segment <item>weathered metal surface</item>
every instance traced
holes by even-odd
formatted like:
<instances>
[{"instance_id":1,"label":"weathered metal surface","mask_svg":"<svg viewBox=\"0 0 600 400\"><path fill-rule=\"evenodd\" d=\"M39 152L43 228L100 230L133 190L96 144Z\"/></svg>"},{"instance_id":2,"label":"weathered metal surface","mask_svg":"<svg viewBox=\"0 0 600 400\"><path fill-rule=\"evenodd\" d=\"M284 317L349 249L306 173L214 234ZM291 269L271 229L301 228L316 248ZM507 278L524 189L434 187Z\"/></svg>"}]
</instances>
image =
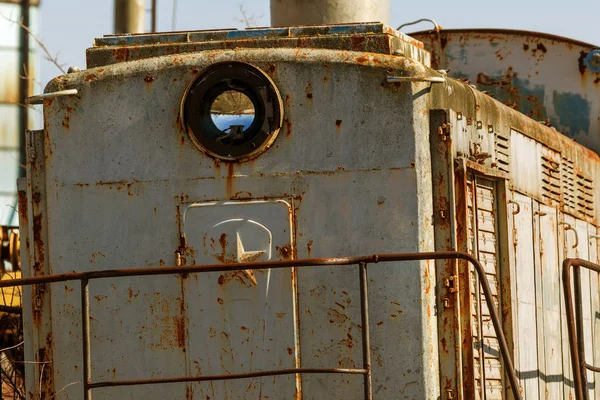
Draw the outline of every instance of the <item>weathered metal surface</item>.
<instances>
[{"instance_id":1,"label":"weathered metal surface","mask_svg":"<svg viewBox=\"0 0 600 400\"><path fill-rule=\"evenodd\" d=\"M599 153L600 151L600 76L600 56L597 46L555 36L530 32L499 30L442 30L438 31L412 33L412 37L422 41L432 54L432 67L439 69L449 69L450 76L460 79L467 79L481 91L485 91L498 100L520 111L537 121L547 121L559 131Z\"/></svg>"},{"instance_id":2,"label":"weathered metal surface","mask_svg":"<svg viewBox=\"0 0 600 400\"><path fill-rule=\"evenodd\" d=\"M271 26L304 25L331 24L367 22L378 21L389 25L391 9L390 0L328 0L324 1L318 0L271 0L270 4L271 18Z\"/></svg>"},{"instance_id":3,"label":"weathered metal surface","mask_svg":"<svg viewBox=\"0 0 600 400\"><path fill-rule=\"evenodd\" d=\"M596 153L589 149L575 144L572 140L548 127L508 107L501 106L499 102L461 82L449 79L445 85L432 85L432 101L434 108L444 108L453 107L457 112L457 120L466 120L466 125L474 128L457 137L454 143L456 156L467 158L487 172L496 175L508 172L511 186L523 193L547 205L558 205L561 211L592 223L597 222L599 214L600 197L593 194L600 175L598 164L600 159Z\"/></svg>"},{"instance_id":4,"label":"weathered metal surface","mask_svg":"<svg viewBox=\"0 0 600 400\"><path fill-rule=\"evenodd\" d=\"M88 68L103 66L116 63L173 54L191 53L206 50L256 48L317 48L392 54L399 53L427 65L430 63L429 53L424 51L422 43L379 23L309 26L247 29L240 31L235 29L131 35L106 36L95 40L94 47L87 50L87 62Z\"/></svg>"},{"instance_id":5,"label":"weathered metal surface","mask_svg":"<svg viewBox=\"0 0 600 400\"><path fill-rule=\"evenodd\" d=\"M445 77L444 82L388 82L388 76L439 78L413 54L392 51L396 35L384 33L354 35L365 40L372 38L383 51L366 53L363 44L346 51L354 34L330 35L332 27L316 27L324 36L288 37L290 30L263 31L267 39L216 40L187 44L193 33L166 38L183 42L161 44L161 35L115 37L115 45L105 44L90 50L92 65L107 64L61 77L48 84L47 93L76 89L78 95L44 99L45 130L30 137L28 205L31 271L60 274L53 279L107 278L89 283L90 326L90 354L80 350L86 331L79 323L82 307L79 288L72 283L50 285L39 295L45 319L30 345L31 353L55 354L51 375L40 380L45 390L76 398L81 390L72 382L126 382L128 386L95 390L94 398L139 397L235 397L362 398L368 379L350 374L314 374L298 376L299 366L370 372L374 398L509 398L525 385L529 397L571 394L566 334L559 335L561 360L553 359L553 367L563 366L557 377L546 378L546 349L557 345L539 338L556 323L555 302L540 308L536 300L545 294L541 268L546 257L535 254L542 240L535 227L545 206L556 211L557 223L568 221L575 229L598 220L599 200L593 188L600 177L600 156L460 81ZM217 160L199 151L182 125L180 106L187 89L206 67L222 62L247 62L266 72L276 85L283 101L283 126L271 147L255 159L231 164ZM268 272L270 265L217 267L206 269L206 280L187 274L143 280L135 275L177 272L163 265L266 259L290 260L323 256L395 251L429 251L454 248L471 251L486 262L484 300L478 294L475 275L466 263L414 261L400 270L395 263L368 269L369 298L361 301L357 275L340 268L305 268ZM253 379L213 383L193 377L229 374ZM366 305L369 309L370 354L361 351ZM130 275L107 271L118 266L148 267ZM146 387L148 376L159 382L187 382L181 385ZM276 380L265 378L262 372L280 368L287 372ZM560 260L565 233L560 229L554 246ZM512 373L511 356L525 367L518 370L523 386ZM447 120L435 127L431 110L441 110ZM458 297L450 299L452 277L458 280ZM537 335L526 336L521 326L536 325ZM114 331L135 333L131 340L119 340ZM500 322L509 329L508 344L502 338ZM332 49L307 48L318 42ZM454 327L455 336L437 330ZM439 310L456 302L456 311ZM432 163L433 151L444 158ZM530 320L532 292L536 295ZM281 261L288 269L294 261Z\"/></svg>"},{"instance_id":6,"label":"weathered metal surface","mask_svg":"<svg viewBox=\"0 0 600 400\"><path fill-rule=\"evenodd\" d=\"M76 270L106 269L118 265L162 266L175 263L179 256L184 264L192 261L181 240L180 215L188 204L216 201L283 200L290 204L295 247L275 249L274 257L298 257L391 250L432 250L431 224L414 230L431 210L431 202L416 200L431 193L430 178L427 174L428 125L424 120L419 121L418 144L414 136L396 134L397 130L412 130L410 114L393 115L395 130L389 130L389 119L365 123L374 110L412 103L412 87L384 86L388 68L405 75L425 73L424 66L405 57L311 49L246 49L185 54L118 64L70 74L51 82L47 92L76 88L79 95L44 100L47 135L36 138L44 143L50 235L53 249L46 261L55 273ZM141 287L134 278L102 281L90 285L92 325L92 378L134 380L151 373L158 378L197 373L198 351L210 340L199 339L203 327L192 311L219 300L197 292L192 277L154 279ZM216 161L197 150L180 124L178 107L189 83L206 67L222 60L250 62L269 74L280 91L284 106L284 127L270 149L252 161L231 164ZM376 399L399 394L427 398L438 396L435 278L431 263L419 262L409 271L391 273L393 266L369 272L373 383ZM356 276L340 271L304 271L292 276L297 287L298 349L299 359L316 368L327 367L353 368L362 360L360 309ZM81 337L76 314L80 306L76 288L52 289L52 321L61 331L72 332L66 339L54 342L54 354L61 354L61 368L54 368L54 390L82 379L81 351L72 347ZM362 394L362 377L336 376L303 376L300 386L305 397L352 398ZM118 396L158 395L167 388L128 387L119 389ZM219 373L231 360L226 346L218 358L211 357L215 370L202 369L202 373ZM121 331L142 332L146 340L119 341L115 337L115 322ZM292 359L286 345L261 356L266 360ZM187 393L213 393L209 382L187 384ZM100 104L114 104L115 98L133 107L122 114ZM185 396L186 386L168 389L167 397ZM244 390L250 382L227 383L235 393ZM401 353L389 351L391 345L400 341L406 350ZM370 102L363 99L375 87L382 92ZM63 393L76 397L77 387L67 387ZM216 335L229 332L211 323ZM144 372L130 368L132 363L146 366ZM115 392L107 389L94 396L112 396ZM245 367L253 365L248 357L240 353ZM133 242L143 253L122 244ZM373 140L372 132L386 132ZM228 285L242 284L236 277ZM241 343L241 326L235 337ZM374 209L364 210L364 204L372 204ZM255 221L266 226L263 216ZM403 238L391 243L384 238ZM211 321L225 319L213 314Z\"/></svg>"}]
</instances>

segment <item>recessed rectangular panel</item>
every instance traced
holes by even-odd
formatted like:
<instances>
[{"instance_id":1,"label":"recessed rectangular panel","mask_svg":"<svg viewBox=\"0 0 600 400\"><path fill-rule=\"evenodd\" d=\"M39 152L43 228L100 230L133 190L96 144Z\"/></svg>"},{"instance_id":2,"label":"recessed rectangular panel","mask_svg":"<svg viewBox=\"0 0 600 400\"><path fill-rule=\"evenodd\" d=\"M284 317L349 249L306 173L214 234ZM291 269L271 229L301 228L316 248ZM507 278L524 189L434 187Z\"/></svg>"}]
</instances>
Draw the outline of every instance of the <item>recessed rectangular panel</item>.
<instances>
[{"instance_id":1,"label":"recessed rectangular panel","mask_svg":"<svg viewBox=\"0 0 600 400\"><path fill-rule=\"evenodd\" d=\"M230 374L296 367L298 360L296 332L295 292L292 268L278 269L244 270L233 272L220 272L201 274L184 282L189 332L188 355L190 374ZM188 245L187 264L250 262L289 259L292 253L292 214L290 205L283 201L254 201L250 202L225 202L193 204L184 211L182 229ZM200 398L223 399L282 399L293 398L298 390L294 374L283 376L192 384L194 393Z\"/></svg>"}]
</instances>

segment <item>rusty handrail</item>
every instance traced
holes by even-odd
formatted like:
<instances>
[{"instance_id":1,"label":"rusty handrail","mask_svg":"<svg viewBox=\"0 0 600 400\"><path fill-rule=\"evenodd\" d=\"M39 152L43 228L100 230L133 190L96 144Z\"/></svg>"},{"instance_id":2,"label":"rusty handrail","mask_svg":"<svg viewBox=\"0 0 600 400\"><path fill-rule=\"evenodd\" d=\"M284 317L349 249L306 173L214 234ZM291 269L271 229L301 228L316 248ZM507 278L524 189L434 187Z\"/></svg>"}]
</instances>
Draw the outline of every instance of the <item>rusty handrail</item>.
<instances>
[{"instance_id":1,"label":"rusty handrail","mask_svg":"<svg viewBox=\"0 0 600 400\"><path fill-rule=\"evenodd\" d=\"M328 258L318 258L298 260L256 262L231 264L213 264L186 266L154 267L77 272L0 281L0 287L21 286L79 280L81 284L82 322L84 377L83 383L85 400L91 400L91 390L97 387L156 384L163 383L234 379L285 374L314 373L347 373L364 375L365 399L372 399L368 314L367 265L383 262L420 261L427 260L462 259L473 265L478 275L485 299L488 304L492 323L499 342L501 352L513 395L516 400L521 400L518 380L513 366L505 336L500 323L498 313L494 306L492 294L483 266L475 257L467 253L452 251L434 252L383 254L367 256ZM91 362L89 300L89 280L107 278L212 272L225 272L271 268L344 266L358 265L360 269L361 311L363 338L363 369L350 369L330 368L326 369L304 368L252 372L243 374L205 376L104 382L91 382Z\"/></svg>"},{"instance_id":2,"label":"rusty handrail","mask_svg":"<svg viewBox=\"0 0 600 400\"><path fill-rule=\"evenodd\" d=\"M585 360L585 348L583 328L581 285L580 268L582 267L600 273L600 265L578 258L574 259L568 258L563 261L563 285L565 301L570 352L574 378L576 400L588 400L587 381L587 377L586 370L600 372L600 368L587 364ZM573 282L575 290L575 312L573 309L573 295L571 287L571 269L574 269L575 278Z\"/></svg>"}]
</instances>

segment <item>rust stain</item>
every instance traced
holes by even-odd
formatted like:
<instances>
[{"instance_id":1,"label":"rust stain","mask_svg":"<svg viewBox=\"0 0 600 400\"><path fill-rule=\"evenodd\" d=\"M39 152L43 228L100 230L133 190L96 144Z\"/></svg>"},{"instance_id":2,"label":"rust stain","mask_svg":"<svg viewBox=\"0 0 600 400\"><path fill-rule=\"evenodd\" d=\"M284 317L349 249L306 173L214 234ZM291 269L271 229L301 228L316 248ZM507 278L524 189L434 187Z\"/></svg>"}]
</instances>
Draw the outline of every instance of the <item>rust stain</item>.
<instances>
[{"instance_id":1,"label":"rust stain","mask_svg":"<svg viewBox=\"0 0 600 400\"><path fill-rule=\"evenodd\" d=\"M293 349L290 347L287 348L288 354L292 355L293 353Z\"/></svg>"},{"instance_id":2,"label":"rust stain","mask_svg":"<svg viewBox=\"0 0 600 400\"><path fill-rule=\"evenodd\" d=\"M307 244L307 248L308 258L312 257L311 256L312 247L313 243L313 240L309 240Z\"/></svg>"},{"instance_id":3,"label":"rust stain","mask_svg":"<svg viewBox=\"0 0 600 400\"><path fill-rule=\"evenodd\" d=\"M39 272L41 270L45 260L45 245L42 239L42 215L40 214L34 215L33 226L34 246L37 253L36 256L36 260L34 265L34 269Z\"/></svg>"},{"instance_id":4,"label":"rust stain","mask_svg":"<svg viewBox=\"0 0 600 400\"><path fill-rule=\"evenodd\" d=\"M292 253L291 246L290 244L287 244L281 247L277 246L276 245L276 250L279 254L282 259L289 259Z\"/></svg>"},{"instance_id":5,"label":"rust stain","mask_svg":"<svg viewBox=\"0 0 600 400\"><path fill-rule=\"evenodd\" d=\"M354 50L360 50L364 51L363 44L365 42L366 38L362 35L355 35L350 38L351 44L351 48Z\"/></svg>"},{"instance_id":6,"label":"rust stain","mask_svg":"<svg viewBox=\"0 0 600 400\"><path fill-rule=\"evenodd\" d=\"M288 119L285 120L285 125L286 137L290 136L292 133L292 131L293 123Z\"/></svg>"},{"instance_id":7,"label":"rust stain","mask_svg":"<svg viewBox=\"0 0 600 400\"><path fill-rule=\"evenodd\" d=\"M377 326L382 326L384 323L384 321L381 321L377 323Z\"/></svg>"},{"instance_id":8,"label":"rust stain","mask_svg":"<svg viewBox=\"0 0 600 400\"><path fill-rule=\"evenodd\" d=\"M150 306L151 313L155 315L153 322L154 328L162 330L158 342L150 343L148 346L152 348L172 349L174 347L185 348L187 335L186 328L185 305L183 299L179 298L174 299L163 296L158 292L153 295L159 301ZM178 302L177 310L173 310L173 300Z\"/></svg>"},{"instance_id":9,"label":"rust stain","mask_svg":"<svg viewBox=\"0 0 600 400\"><path fill-rule=\"evenodd\" d=\"M338 327L342 327L348 320L349 322L349 317L346 315L332 308L329 308L328 312L329 322L338 326Z\"/></svg>"},{"instance_id":10,"label":"rust stain","mask_svg":"<svg viewBox=\"0 0 600 400\"><path fill-rule=\"evenodd\" d=\"M115 61L120 62L128 61L130 56L130 51L128 47L123 47L112 50L112 55L115 60Z\"/></svg>"},{"instance_id":11,"label":"rust stain","mask_svg":"<svg viewBox=\"0 0 600 400\"><path fill-rule=\"evenodd\" d=\"M312 84L309 80L308 82L305 90L306 96L306 98L310 101L308 102L312 101L313 97L312 86Z\"/></svg>"},{"instance_id":12,"label":"rust stain","mask_svg":"<svg viewBox=\"0 0 600 400\"><path fill-rule=\"evenodd\" d=\"M24 220L28 220L27 194L25 190L21 190L19 191L18 192L18 209L20 217Z\"/></svg>"},{"instance_id":13,"label":"rust stain","mask_svg":"<svg viewBox=\"0 0 600 400\"><path fill-rule=\"evenodd\" d=\"M234 167L233 163L227 163L227 167L226 186L226 196L231 199L233 191L233 184Z\"/></svg>"},{"instance_id":14,"label":"rust stain","mask_svg":"<svg viewBox=\"0 0 600 400\"><path fill-rule=\"evenodd\" d=\"M83 80L85 81L83 82L89 82L93 81L97 79L97 75L95 74L89 74L85 76Z\"/></svg>"},{"instance_id":15,"label":"rust stain","mask_svg":"<svg viewBox=\"0 0 600 400\"><path fill-rule=\"evenodd\" d=\"M580 74L583 75L585 74L586 68L584 61L588 53L584 51L581 51L578 60L578 66Z\"/></svg>"},{"instance_id":16,"label":"rust stain","mask_svg":"<svg viewBox=\"0 0 600 400\"><path fill-rule=\"evenodd\" d=\"M138 289L135 293L131 287L129 287L128 290L128 295L130 299L137 298L139 296L140 292Z\"/></svg>"},{"instance_id":17,"label":"rust stain","mask_svg":"<svg viewBox=\"0 0 600 400\"><path fill-rule=\"evenodd\" d=\"M217 302L221 305L225 304L224 303L224 300L220 298L217 298Z\"/></svg>"},{"instance_id":18,"label":"rust stain","mask_svg":"<svg viewBox=\"0 0 600 400\"><path fill-rule=\"evenodd\" d=\"M100 302L107 298L107 296L101 295L97 295L93 297L98 301L99 302Z\"/></svg>"},{"instance_id":19,"label":"rust stain","mask_svg":"<svg viewBox=\"0 0 600 400\"><path fill-rule=\"evenodd\" d=\"M66 114L65 114L63 118L62 125L65 129L69 130L70 128L70 116Z\"/></svg>"},{"instance_id":20,"label":"rust stain","mask_svg":"<svg viewBox=\"0 0 600 400\"><path fill-rule=\"evenodd\" d=\"M54 387L53 378L52 353L52 337L49 332L46 337L46 346L38 349L36 360L37 364L37 375L43 384L40 386L41 392L38 397L45 399L54 397L54 393L52 389Z\"/></svg>"},{"instance_id":21,"label":"rust stain","mask_svg":"<svg viewBox=\"0 0 600 400\"><path fill-rule=\"evenodd\" d=\"M547 51L547 49L544 44L540 43L538 43L536 47L537 47L537 50L539 50L543 53L546 53Z\"/></svg>"},{"instance_id":22,"label":"rust stain","mask_svg":"<svg viewBox=\"0 0 600 400\"><path fill-rule=\"evenodd\" d=\"M227 272L219 276L218 281L218 285L224 285L232 281L236 281L245 287L252 287L257 285L256 279L252 270L239 270L237 271ZM227 261L223 263L228 263ZM262 270L259 271L262 272Z\"/></svg>"},{"instance_id":23,"label":"rust stain","mask_svg":"<svg viewBox=\"0 0 600 400\"><path fill-rule=\"evenodd\" d=\"M187 385L186 388L186 400L193 400L194 396L194 390L193 386L189 385Z\"/></svg>"},{"instance_id":24,"label":"rust stain","mask_svg":"<svg viewBox=\"0 0 600 400\"><path fill-rule=\"evenodd\" d=\"M147 75L144 77L144 81L146 84L150 84L153 83L156 79L156 77L151 75Z\"/></svg>"}]
</instances>

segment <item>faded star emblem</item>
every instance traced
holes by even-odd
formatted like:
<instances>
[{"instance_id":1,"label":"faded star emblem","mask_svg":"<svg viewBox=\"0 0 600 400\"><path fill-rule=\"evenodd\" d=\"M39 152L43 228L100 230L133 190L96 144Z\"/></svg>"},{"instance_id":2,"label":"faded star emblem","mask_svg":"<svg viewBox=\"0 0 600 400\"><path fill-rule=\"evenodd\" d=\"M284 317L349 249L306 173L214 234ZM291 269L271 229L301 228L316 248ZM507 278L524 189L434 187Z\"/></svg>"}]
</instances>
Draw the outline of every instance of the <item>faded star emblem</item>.
<instances>
[{"instance_id":1,"label":"faded star emblem","mask_svg":"<svg viewBox=\"0 0 600 400\"><path fill-rule=\"evenodd\" d=\"M242 263L252 262L256 260L262 256L266 251L249 251L245 250L243 243L239 234L239 232L236 233L237 251L236 256L237 262ZM252 270L244 270L242 271L256 286L257 282L253 273Z\"/></svg>"}]
</instances>

